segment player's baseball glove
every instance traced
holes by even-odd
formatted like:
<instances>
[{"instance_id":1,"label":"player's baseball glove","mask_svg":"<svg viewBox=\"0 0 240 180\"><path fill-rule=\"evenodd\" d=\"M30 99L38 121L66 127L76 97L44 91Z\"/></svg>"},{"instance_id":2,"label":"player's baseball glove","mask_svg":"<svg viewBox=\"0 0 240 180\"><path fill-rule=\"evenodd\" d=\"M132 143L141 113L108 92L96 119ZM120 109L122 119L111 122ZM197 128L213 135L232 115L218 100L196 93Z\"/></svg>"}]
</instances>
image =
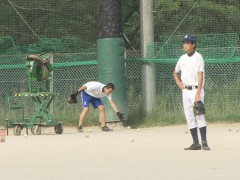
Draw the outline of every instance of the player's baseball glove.
<instances>
[{"instance_id":1,"label":"player's baseball glove","mask_svg":"<svg viewBox=\"0 0 240 180\"><path fill-rule=\"evenodd\" d=\"M199 102L194 102L194 104L193 111L195 116L205 114L205 110L206 112L205 107L205 106L203 102L201 101L197 101Z\"/></svg>"},{"instance_id":2,"label":"player's baseball glove","mask_svg":"<svg viewBox=\"0 0 240 180\"><path fill-rule=\"evenodd\" d=\"M75 92L77 93L74 93L68 96L68 103L72 104L76 104L78 101L77 100L77 96L79 93L80 92Z\"/></svg>"},{"instance_id":3,"label":"player's baseball glove","mask_svg":"<svg viewBox=\"0 0 240 180\"><path fill-rule=\"evenodd\" d=\"M118 112L116 113L120 121L125 121L125 118L123 113Z\"/></svg>"}]
</instances>

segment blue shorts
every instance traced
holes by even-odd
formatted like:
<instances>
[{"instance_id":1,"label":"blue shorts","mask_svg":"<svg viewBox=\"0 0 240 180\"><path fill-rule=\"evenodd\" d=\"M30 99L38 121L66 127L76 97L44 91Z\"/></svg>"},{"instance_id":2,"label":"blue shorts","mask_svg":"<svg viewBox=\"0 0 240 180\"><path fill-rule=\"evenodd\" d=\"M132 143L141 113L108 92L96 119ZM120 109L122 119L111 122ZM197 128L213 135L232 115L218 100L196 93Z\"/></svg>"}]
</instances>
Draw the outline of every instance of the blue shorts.
<instances>
[{"instance_id":1,"label":"blue shorts","mask_svg":"<svg viewBox=\"0 0 240 180\"><path fill-rule=\"evenodd\" d=\"M83 90L80 94L82 101L82 106L85 107L89 107L89 106L91 103L93 107L96 108L101 105L103 105L103 104L100 98L98 98L91 96L84 91Z\"/></svg>"}]
</instances>

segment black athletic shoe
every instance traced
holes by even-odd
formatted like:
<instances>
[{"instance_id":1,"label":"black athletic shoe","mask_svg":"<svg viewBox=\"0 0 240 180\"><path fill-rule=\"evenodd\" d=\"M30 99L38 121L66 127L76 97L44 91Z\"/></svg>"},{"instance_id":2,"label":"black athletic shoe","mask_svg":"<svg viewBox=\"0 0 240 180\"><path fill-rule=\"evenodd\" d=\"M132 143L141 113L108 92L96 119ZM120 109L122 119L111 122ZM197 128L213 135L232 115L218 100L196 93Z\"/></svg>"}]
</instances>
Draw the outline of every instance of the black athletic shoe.
<instances>
[{"instance_id":1,"label":"black athletic shoe","mask_svg":"<svg viewBox=\"0 0 240 180\"><path fill-rule=\"evenodd\" d=\"M210 150L210 149L206 141L203 141L202 144L202 149L206 151Z\"/></svg>"},{"instance_id":2,"label":"black athletic shoe","mask_svg":"<svg viewBox=\"0 0 240 180\"><path fill-rule=\"evenodd\" d=\"M112 129L108 128L110 127L105 126L100 128L102 129L100 130L105 131L112 131Z\"/></svg>"},{"instance_id":3,"label":"black athletic shoe","mask_svg":"<svg viewBox=\"0 0 240 180\"><path fill-rule=\"evenodd\" d=\"M185 150L201 150L201 145L199 144L192 144L190 147L186 148L183 149Z\"/></svg>"},{"instance_id":4,"label":"black athletic shoe","mask_svg":"<svg viewBox=\"0 0 240 180\"><path fill-rule=\"evenodd\" d=\"M80 126L77 128L77 132L83 132L83 130L82 126Z\"/></svg>"}]
</instances>

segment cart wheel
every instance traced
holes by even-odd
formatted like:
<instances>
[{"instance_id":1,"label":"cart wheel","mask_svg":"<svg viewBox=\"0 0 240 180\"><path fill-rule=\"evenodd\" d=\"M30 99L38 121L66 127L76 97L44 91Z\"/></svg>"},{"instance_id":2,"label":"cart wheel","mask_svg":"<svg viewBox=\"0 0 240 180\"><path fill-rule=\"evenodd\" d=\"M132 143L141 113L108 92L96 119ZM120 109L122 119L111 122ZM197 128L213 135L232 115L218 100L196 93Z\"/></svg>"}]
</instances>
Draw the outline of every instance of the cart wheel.
<instances>
[{"instance_id":1,"label":"cart wheel","mask_svg":"<svg viewBox=\"0 0 240 180\"><path fill-rule=\"evenodd\" d=\"M13 130L14 134L14 135L19 136L21 133L21 129L22 129L20 125L16 125L18 126L15 126Z\"/></svg>"},{"instance_id":2,"label":"cart wheel","mask_svg":"<svg viewBox=\"0 0 240 180\"><path fill-rule=\"evenodd\" d=\"M55 125L54 129L56 134L62 134L63 132L63 128L62 124L57 124L59 125Z\"/></svg>"},{"instance_id":3,"label":"cart wheel","mask_svg":"<svg viewBox=\"0 0 240 180\"><path fill-rule=\"evenodd\" d=\"M42 130L41 126L37 125L32 128L31 129L32 134L35 135L41 135Z\"/></svg>"}]
</instances>

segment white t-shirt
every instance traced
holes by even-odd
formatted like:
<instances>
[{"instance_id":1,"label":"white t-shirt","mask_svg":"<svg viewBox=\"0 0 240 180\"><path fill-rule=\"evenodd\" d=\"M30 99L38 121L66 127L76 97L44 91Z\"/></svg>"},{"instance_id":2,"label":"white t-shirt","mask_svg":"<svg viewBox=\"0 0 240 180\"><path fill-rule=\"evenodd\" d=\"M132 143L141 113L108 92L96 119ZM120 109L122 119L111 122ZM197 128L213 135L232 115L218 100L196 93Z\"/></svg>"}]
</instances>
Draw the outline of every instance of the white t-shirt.
<instances>
[{"instance_id":1,"label":"white t-shirt","mask_svg":"<svg viewBox=\"0 0 240 180\"><path fill-rule=\"evenodd\" d=\"M178 73L181 71L181 79L184 85L197 86L198 84L198 73L200 72L204 72L204 61L202 57L202 55L195 51L195 52L192 56L188 56L187 54L182 55L179 59L177 63L175 68L175 72ZM203 85L204 83L204 75L203 77Z\"/></svg>"},{"instance_id":2,"label":"white t-shirt","mask_svg":"<svg viewBox=\"0 0 240 180\"><path fill-rule=\"evenodd\" d=\"M90 82L89 82L83 85L84 86L85 86L88 88L85 90L84 91L91 96L98 98L101 98L106 96L106 98L107 96L110 101L112 98L111 94L108 95L102 91L104 86L106 86L106 85L96 81L92 81Z\"/></svg>"}]
</instances>

